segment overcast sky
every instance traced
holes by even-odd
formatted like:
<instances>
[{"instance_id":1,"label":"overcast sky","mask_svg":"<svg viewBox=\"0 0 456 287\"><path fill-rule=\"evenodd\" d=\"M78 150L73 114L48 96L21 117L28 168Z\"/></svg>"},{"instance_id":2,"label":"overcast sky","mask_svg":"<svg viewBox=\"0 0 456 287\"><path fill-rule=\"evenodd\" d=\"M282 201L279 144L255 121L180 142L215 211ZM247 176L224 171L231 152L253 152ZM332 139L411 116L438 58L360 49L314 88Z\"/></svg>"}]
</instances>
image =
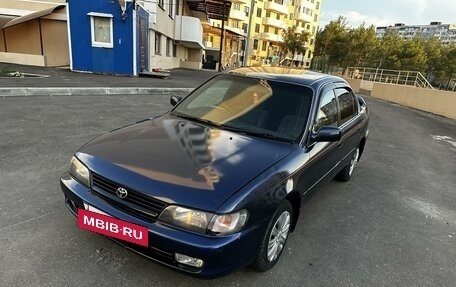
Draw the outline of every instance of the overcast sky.
<instances>
[{"instance_id":1,"label":"overcast sky","mask_svg":"<svg viewBox=\"0 0 456 287\"><path fill-rule=\"evenodd\" d=\"M456 0L379 0L322 0L322 13L320 22L320 26L323 27L331 21L336 19L340 15L345 16L351 26L358 26L364 22L369 25L380 26L387 26L396 23L403 23L413 25L428 24L432 21L438 21L447 24L456 24Z\"/></svg>"}]
</instances>

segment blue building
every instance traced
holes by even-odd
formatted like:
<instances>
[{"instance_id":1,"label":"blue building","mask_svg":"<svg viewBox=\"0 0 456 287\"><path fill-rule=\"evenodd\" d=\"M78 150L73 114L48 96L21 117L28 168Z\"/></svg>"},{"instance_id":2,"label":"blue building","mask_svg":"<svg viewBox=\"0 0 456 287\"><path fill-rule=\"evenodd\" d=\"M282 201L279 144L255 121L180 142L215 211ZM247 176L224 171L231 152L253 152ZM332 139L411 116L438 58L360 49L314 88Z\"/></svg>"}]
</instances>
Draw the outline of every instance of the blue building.
<instances>
[{"instance_id":1,"label":"blue building","mask_svg":"<svg viewBox=\"0 0 456 287\"><path fill-rule=\"evenodd\" d=\"M205 57L204 28L210 26L208 19L228 20L231 5L230 1L220 0L73 0L68 0L68 25L70 48L70 64L73 71L104 73L134 76L160 68L167 69L178 68L201 69Z\"/></svg>"},{"instance_id":2,"label":"blue building","mask_svg":"<svg viewBox=\"0 0 456 287\"><path fill-rule=\"evenodd\" d=\"M117 74L124 75L137 75L142 71L148 71L149 35L149 14L140 6L133 1L117 0L68 0L68 23L70 42L70 55L71 69L76 71Z\"/></svg>"}]
</instances>

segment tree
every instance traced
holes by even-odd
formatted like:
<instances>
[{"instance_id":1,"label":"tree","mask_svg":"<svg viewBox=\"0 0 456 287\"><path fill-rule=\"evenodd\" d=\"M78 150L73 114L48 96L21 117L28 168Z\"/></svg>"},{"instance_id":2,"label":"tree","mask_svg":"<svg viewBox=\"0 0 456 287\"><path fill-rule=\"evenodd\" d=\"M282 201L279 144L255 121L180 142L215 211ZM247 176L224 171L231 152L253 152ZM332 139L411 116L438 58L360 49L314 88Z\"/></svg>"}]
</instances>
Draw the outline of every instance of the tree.
<instances>
[{"instance_id":1,"label":"tree","mask_svg":"<svg viewBox=\"0 0 456 287\"><path fill-rule=\"evenodd\" d=\"M456 44L451 44L453 45L448 45L444 47L443 52L441 71L441 73L442 77L440 78L441 86L445 80L446 77L447 79L447 87L445 88L449 89L451 81L451 80L456 73Z\"/></svg>"},{"instance_id":2,"label":"tree","mask_svg":"<svg viewBox=\"0 0 456 287\"><path fill-rule=\"evenodd\" d=\"M425 49L424 44L418 36L417 38L405 40L402 45L401 50L398 55L400 63L401 70L410 70L424 72L426 69L427 61L427 57Z\"/></svg>"},{"instance_id":3,"label":"tree","mask_svg":"<svg viewBox=\"0 0 456 287\"><path fill-rule=\"evenodd\" d=\"M425 52L427 56L427 62L425 72L426 72L426 76L429 80L431 75L435 75L436 72L441 69L442 63L441 64L442 56L442 52L443 46L441 42L438 38L434 37L424 42L424 46Z\"/></svg>"},{"instance_id":4,"label":"tree","mask_svg":"<svg viewBox=\"0 0 456 287\"><path fill-rule=\"evenodd\" d=\"M374 51L371 56L369 61L373 67L384 69L400 69L401 65L399 57L403 44L403 40L395 30L387 30L383 37L377 41L375 47Z\"/></svg>"},{"instance_id":5,"label":"tree","mask_svg":"<svg viewBox=\"0 0 456 287\"><path fill-rule=\"evenodd\" d=\"M286 54L291 53L291 58L294 59L295 54L301 54L305 55L306 51L306 46L310 36L310 33L307 31L303 31L297 34L297 26L293 26L291 27L287 27L287 29L283 31L282 37L283 41L281 45ZM290 67L291 65L293 61L290 61Z\"/></svg>"},{"instance_id":6,"label":"tree","mask_svg":"<svg viewBox=\"0 0 456 287\"><path fill-rule=\"evenodd\" d=\"M346 70L348 66L354 66L359 67L364 65L364 62L367 58L372 52L375 47L376 41L377 41L374 26L366 27L364 23L357 28L353 28L349 29L346 35L346 39L340 44L345 46L343 50L345 52L342 56L343 74Z\"/></svg>"}]
</instances>

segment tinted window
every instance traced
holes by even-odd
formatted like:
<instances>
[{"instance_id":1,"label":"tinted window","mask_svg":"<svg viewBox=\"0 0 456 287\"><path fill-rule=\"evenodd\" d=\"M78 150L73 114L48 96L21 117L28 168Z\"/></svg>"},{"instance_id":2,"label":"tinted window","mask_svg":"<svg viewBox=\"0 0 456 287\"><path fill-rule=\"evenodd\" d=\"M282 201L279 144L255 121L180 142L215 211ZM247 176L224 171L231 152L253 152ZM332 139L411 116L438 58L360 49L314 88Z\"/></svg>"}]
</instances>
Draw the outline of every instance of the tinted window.
<instances>
[{"instance_id":1,"label":"tinted window","mask_svg":"<svg viewBox=\"0 0 456 287\"><path fill-rule=\"evenodd\" d=\"M179 104L173 112L178 116L185 116L203 120L220 127L263 136L295 141L299 140L307 121L313 93L311 89L303 86L279 82L233 75L220 75L213 78L192 93Z\"/></svg>"},{"instance_id":2,"label":"tinted window","mask_svg":"<svg viewBox=\"0 0 456 287\"><path fill-rule=\"evenodd\" d=\"M338 116L336 98L332 89L325 93L321 99L316 120L316 123L314 127L314 131L318 131L322 126L332 126L337 127Z\"/></svg>"},{"instance_id":3,"label":"tinted window","mask_svg":"<svg viewBox=\"0 0 456 287\"><path fill-rule=\"evenodd\" d=\"M349 120L354 117L354 116L357 112L357 106L355 102L354 94L350 91L344 88L338 88L340 89L336 89L336 96L337 96L340 108L341 121L340 124L341 125Z\"/></svg>"}]
</instances>

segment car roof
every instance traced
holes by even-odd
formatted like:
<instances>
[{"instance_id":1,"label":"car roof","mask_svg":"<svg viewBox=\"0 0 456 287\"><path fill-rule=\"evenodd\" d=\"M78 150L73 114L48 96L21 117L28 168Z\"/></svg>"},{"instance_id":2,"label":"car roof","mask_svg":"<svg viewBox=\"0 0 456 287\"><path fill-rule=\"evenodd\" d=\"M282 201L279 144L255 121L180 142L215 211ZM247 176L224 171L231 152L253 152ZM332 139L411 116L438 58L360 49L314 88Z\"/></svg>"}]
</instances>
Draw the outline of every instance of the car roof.
<instances>
[{"instance_id":1,"label":"car roof","mask_svg":"<svg viewBox=\"0 0 456 287\"><path fill-rule=\"evenodd\" d=\"M339 77L303 69L290 68L286 67L245 67L231 70L227 73L231 74L247 76L248 77L261 78L285 82L303 85L308 86L314 86L324 84L328 82L338 82L347 83L345 80Z\"/></svg>"}]
</instances>

